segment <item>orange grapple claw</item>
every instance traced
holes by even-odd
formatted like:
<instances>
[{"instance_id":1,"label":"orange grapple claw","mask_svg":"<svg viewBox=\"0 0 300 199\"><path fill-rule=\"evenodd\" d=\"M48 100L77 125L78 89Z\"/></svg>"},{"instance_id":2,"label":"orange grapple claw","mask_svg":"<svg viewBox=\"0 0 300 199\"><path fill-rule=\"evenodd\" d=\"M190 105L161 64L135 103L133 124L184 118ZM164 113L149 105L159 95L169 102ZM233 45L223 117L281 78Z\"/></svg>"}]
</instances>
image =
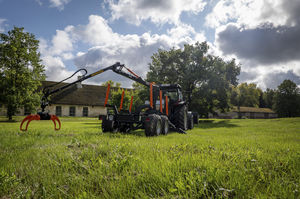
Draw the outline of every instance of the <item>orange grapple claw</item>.
<instances>
[{"instance_id":1,"label":"orange grapple claw","mask_svg":"<svg viewBox=\"0 0 300 199\"><path fill-rule=\"evenodd\" d=\"M61 123L59 119L56 115L51 115L51 118L49 118L53 121L54 125L54 129L56 130L60 130L61 126ZM56 124L56 120L58 123L58 129L56 125Z\"/></svg>"},{"instance_id":2,"label":"orange grapple claw","mask_svg":"<svg viewBox=\"0 0 300 199\"><path fill-rule=\"evenodd\" d=\"M33 120L40 120L40 115L37 114L33 115L32 114L27 116L23 119L23 120L20 125L20 130L23 131L27 131L27 130L29 123ZM24 122L25 122L27 121L25 128L26 129L22 128Z\"/></svg>"},{"instance_id":3,"label":"orange grapple claw","mask_svg":"<svg viewBox=\"0 0 300 199\"><path fill-rule=\"evenodd\" d=\"M61 126L61 123L59 119L56 115L51 115L47 113L39 112L38 114L32 115L32 114L25 117L21 123L20 126L20 130L23 131L27 131L29 123L33 120L52 120L54 124L54 129L56 130L60 130ZM23 128L23 124L26 122L27 122L25 128ZM58 126L57 124L58 122Z\"/></svg>"}]
</instances>

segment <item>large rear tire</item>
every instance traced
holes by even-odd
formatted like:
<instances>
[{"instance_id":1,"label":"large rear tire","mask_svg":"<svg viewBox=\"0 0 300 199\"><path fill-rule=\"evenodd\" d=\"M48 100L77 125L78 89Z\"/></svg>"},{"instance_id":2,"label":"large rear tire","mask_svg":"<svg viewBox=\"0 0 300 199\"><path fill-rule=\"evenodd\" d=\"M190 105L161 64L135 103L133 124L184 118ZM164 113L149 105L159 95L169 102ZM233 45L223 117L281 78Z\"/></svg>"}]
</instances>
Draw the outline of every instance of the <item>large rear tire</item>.
<instances>
[{"instance_id":1,"label":"large rear tire","mask_svg":"<svg viewBox=\"0 0 300 199\"><path fill-rule=\"evenodd\" d=\"M169 121L167 116L162 115L161 117L160 115L161 119L161 124L162 128L161 126L162 129L161 134L166 135L168 134L169 130Z\"/></svg>"},{"instance_id":2,"label":"large rear tire","mask_svg":"<svg viewBox=\"0 0 300 199\"><path fill-rule=\"evenodd\" d=\"M152 136L157 136L161 134L162 128L161 124L161 120L160 116L155 114L152 114L148 116L145 120L145 134L147 137Z\"/></svg>"},{"instance_id":3,"label":"large rear tire","mask_svg":"<svg viewBox=\"0 0 300 199\"><path fill-rule=\"evenodd\" d=\"M183 130L187 130L188 126L188 122L187 109L186 105L182 105L179 109L177 115L176 114L174 123L177 128L181 128Z\"/></svg>"}]
</instances>

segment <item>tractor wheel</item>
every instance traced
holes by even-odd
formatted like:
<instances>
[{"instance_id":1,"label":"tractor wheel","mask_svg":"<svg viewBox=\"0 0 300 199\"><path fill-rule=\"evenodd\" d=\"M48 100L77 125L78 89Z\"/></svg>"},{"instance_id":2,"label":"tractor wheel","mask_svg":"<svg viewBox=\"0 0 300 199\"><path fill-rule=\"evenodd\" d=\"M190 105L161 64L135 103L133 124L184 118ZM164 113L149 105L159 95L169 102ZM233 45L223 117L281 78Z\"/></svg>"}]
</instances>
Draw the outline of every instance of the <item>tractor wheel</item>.
<instances>
[{"instance_id":1,"label":"tractor wheel","mask_svg":"<svg viewBox=\"0 0 300 199\"><path fill-rule=\"evenodd\" d=\"M145 123L144 127L145 125L145 132L146 136L156 136L160 135L162 129L161 126L161 120L160 116L155 114L152 114L147 117L146 118Z\"/></svg>"},{"instance_id":2,"label":"tractor wheel","mask_svg":"<svg viewBox=\"0 0 300 199\"><path fill-rule=\"evenodd\" d=\"M181 128L183 130L187 130L188 126L188 122L187 109L186 105L182 105L184 106L179 107L179 110L176 116L175 115L175 119L174 123L177 128Z\"/></svg>"},{"instance_id":3,"label":"tractor wheel","mask_svg":"<svg viewBox=\"0 0 300 199\"><path fill-rule=\"evenodd\" d=\"M198 125L199 123L199 114L196 112L192 112L193 116L194 124Z\"/></svg>"},{"instance_id":4,"label":"tractor wheel","mask_svg":"<svg viewBox=\"0 0 300 199\"><path fill-rule=\"evenodd\" d=\"M192 112L188 112L188 129L193 129L194 127L194 121Z\"/></svg>"},{"instance_id":5,"label":"tractor wheel","mask_svg":"<svg viewBox=\"0 0 300 199\"><path fill-rule=\"evenodd\" d=\"M161 134L166 135L168 134L169 130L169 124L168 117L163 115L161 117L161 125L162 131L161 129Z\"/></svg>"}]
</instances>

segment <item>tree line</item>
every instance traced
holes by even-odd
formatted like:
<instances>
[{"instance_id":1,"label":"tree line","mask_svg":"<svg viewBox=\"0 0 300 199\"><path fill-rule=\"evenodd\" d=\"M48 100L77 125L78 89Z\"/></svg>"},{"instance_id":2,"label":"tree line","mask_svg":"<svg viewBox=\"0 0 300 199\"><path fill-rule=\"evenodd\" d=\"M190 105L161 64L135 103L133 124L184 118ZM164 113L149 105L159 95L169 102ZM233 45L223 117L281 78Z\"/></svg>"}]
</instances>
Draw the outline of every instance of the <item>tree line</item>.
<instances>
[{"instance_id":1,"label":"tree line","mask_svg":"<svg viewBox=\"0 0 300 199\"><path fill-rule=\"evenodd\" d=\"M277 112L280 117L291 117L300 116L300 94L299 89L295 83L290 80L285 80L279 85L277 89L269 89L262 91L256 84L250 83L244 83L238 84L238 77L242 66L233 59L227 61L220 57L212 55L208 53L209 45L205 42L193 44L186 44L183 48L166 50L159 49L151 58L151 63L149 63L149 70L146 76L146 80L150 82L177 84L181 85L184 96L191 110L196 111L203 117L208 117L208 113L214 113L218 110L223 112L228 111L234 106L240 107L244 106L266 108L271 108ZM10 119L20 108L25 107L30 110L34 110L38 106L41 95L37 88L42 84L39 82L45 79L44 67L41 63L40 55L38 51L38 42L32 34L23 31L25 29L16 27L6 34L0 32L0 90L0 104L5 104L8 110L7 115ZM142 104L147 99L149 94L148 89L137 83L133 83L134 90L128 91L126 96L130 95L134 95L134 102L135 106ZM118 104L122 92L120 88L112 92L112 103ZM130 100L127 96L124 101L124 107L128 106ZM120 84L115 84L116 87L120 87Z\"/></svg>"}]
</instances>

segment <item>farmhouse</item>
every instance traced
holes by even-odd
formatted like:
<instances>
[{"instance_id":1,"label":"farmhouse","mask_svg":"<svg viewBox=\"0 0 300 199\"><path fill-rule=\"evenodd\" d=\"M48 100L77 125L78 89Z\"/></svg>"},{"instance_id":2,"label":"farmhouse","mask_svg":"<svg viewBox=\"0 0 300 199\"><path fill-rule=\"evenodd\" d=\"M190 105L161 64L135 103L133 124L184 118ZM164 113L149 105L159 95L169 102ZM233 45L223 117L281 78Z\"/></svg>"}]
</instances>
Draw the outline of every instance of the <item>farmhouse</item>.
<instances>
[{"instance_id":1,"label":"farmhouse","mask_svg":"<svg viewBox=\"0 0 300 199\"><path fill-rule=\"evenodd\" d=\"M89 85L83 84L79 86L77 85L73 85L66 89L55 94L50 97L51 104L46 109L50 114L54 114L58 116L95 117L99 116L99 114L105 114L104 101L105 103L106 88L105 86ZM55 84L58 82L48 81L43 81L42 84L43 87ZM25 115L30 114L25 108L21 109L17 115ZM0 110L0 115L6 115L6 107L3 105L1 105ZM68 83L62 83L57 86L51 88L51 90L65 85Z\"/></svg>"},{"instance_id":2,"label":"farmhouse","mask_svg":"<svg viewBox=\"0 0 300 199\"><path fill-rule=\"evenodd\" d=\"M234 106L229 112L223 113L220 112L213 116L212 117L222 118L227 119L240 118L259 119L268 119L277 118L278 116L274 111L268 108L264 108L248 107L243 107L237 108L239 107Z\"/></svg>"}]
</instances>

